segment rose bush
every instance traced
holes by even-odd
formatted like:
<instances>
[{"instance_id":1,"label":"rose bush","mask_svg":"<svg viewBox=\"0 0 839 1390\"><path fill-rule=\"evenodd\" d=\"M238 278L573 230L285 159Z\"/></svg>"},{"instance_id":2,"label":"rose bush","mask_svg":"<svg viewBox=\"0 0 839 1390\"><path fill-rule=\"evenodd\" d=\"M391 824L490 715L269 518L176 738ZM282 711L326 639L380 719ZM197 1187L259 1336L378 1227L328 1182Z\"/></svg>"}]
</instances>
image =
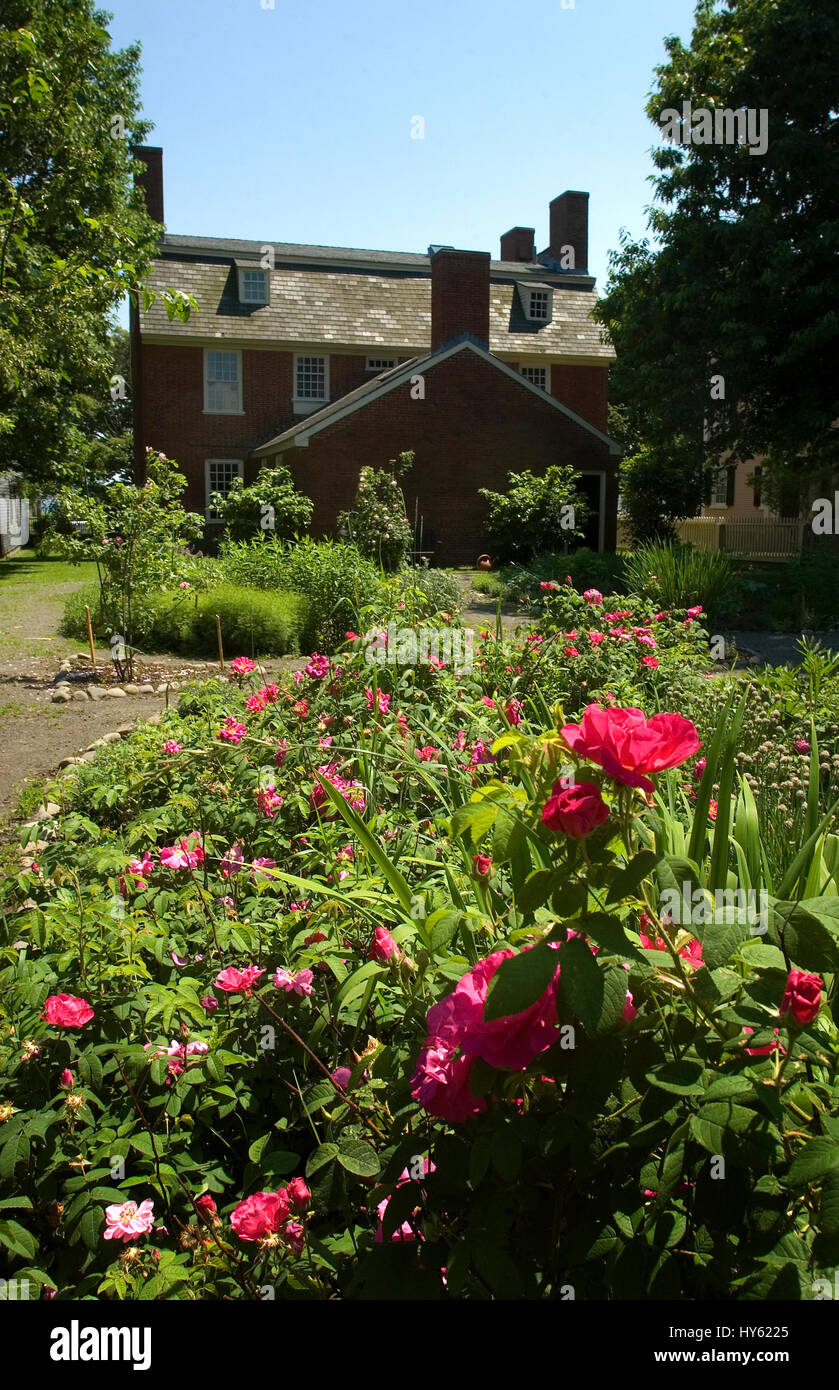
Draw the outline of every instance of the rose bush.
<instances>
[{"instance_id":1,"label":"rose bush","mask_svg":"<svg viewBox=\"0 0 839 1390\"><path fill-rule=\"evenodd\" d=\"M514 643L486 636L472 670L368 663L354 635L335 658L312 654L305 669L264 688L243 662L232 679L191 687L158 726L148 725L60 782L62 812L34 867L22 868L8 900L0 955L0 1239L13 1272L70 1298L811 1298L814 1281L838 1260L835 808L820 774L819 733L807 727L811 776L806 830L782 873L762 853L757 802L735 761L753 694L740 681L722 681L711 721L670 702L634 633L631 666L618 655L628 644L603 630L602 604L578 596L590 624L522 634ZM676 663L703 670L700 626L636 611L605 626L651 628ZM585 692L565 651L606 648L602 671ZM719 894L765 894L765 921Z\"/></svg>"}]
</instances>

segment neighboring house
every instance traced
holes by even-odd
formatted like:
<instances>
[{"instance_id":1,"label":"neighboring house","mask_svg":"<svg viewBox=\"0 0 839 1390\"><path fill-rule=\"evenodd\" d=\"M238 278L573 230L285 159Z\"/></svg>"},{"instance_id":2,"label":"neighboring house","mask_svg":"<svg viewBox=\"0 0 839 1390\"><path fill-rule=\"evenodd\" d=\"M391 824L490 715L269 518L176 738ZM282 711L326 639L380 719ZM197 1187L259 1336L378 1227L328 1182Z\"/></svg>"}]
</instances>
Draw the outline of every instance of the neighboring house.
<instances>
[{"instance_id":1,"label":"neighboring house","mask_svg":"<svg viewBox=\"0 0 839 1390\"><path fill-rule=\"evenodd\" d=\"M550 202L550 247L536 255L533 229L516 227L501 237L501 259L492 262L488 253L433 246L421 254L164 235L148 283L157 296L151 310L131 314L136 468L141 472L146 444L176 459L189 480L184 505L206 515L210 535L216 526L209 494L226 492L235 476L251 479L260 466L283 463L314 502L313 533L334 534L339 510L352 506L361 466L384 464L402 450L415 451L415 465L402 481L408 512L424 549L444 564L472 563L485 545L483 487L502 492L510 471L543 472L550 464L569 463L579 470L592 512L585 539L598 550L615 548L618 446L606 435L608 368L614 354L591 315L596 283L587 272L588 194L569 191ZM149 148L137 151L146 164L141 176L151 215L163 223L162 151ZM161 296L167 288L191 292L200 306L187 322L169 321Z\"/></svg>"},{"instance_id":2,"label":"neighboring house","mask_svg":"<svg viewBox=\"0 0 839 1390\"><path fill-rule=\"evenodd\" d=\"M761 498L761 470L759 460L748 460L734 466L721 466L712 477L707 498L701 515L721 520L750 520L773 519L776 515Z\"/></svg>"}]
</instances>

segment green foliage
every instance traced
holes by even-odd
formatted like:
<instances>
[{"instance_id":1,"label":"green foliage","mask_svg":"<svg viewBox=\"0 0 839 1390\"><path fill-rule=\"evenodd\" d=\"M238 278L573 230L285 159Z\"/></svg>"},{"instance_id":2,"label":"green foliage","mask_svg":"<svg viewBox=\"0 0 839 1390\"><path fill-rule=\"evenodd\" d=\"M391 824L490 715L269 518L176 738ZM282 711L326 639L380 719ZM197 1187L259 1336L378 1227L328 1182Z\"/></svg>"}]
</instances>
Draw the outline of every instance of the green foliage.
<instances>
[{"instance_id":1,"label":"green foliage","mask_svg":"<svg viewBox=\"0 0 839 1390\"><path fill-rule=\"evenodd\" d=\"M722 7L700 0L689 45L674 36L666 38L667 62L660 66L646 112L658 133L662 113L691 102L693 110L748 111L759 114L766 142L762 154L735 140L685 143L657 142L653 152L657 201L650 215L651 242L624 240L611 261L610 278L597 310L618 352L609 388L637 441L646 443L662 497L693 489L688 515L701 503L703 464L761 457L766 489L773 475L819 487L839 458L834 422L839 411L836 379L823 367L836 342L837 269L834 210L839 196L839 151L834 138L839 37L833 0L734 0ZM710 392L714 376L724 380L725 397Z\"/></svg>"},{"instance_id":2,"label":"green foliage","mask_svg":"<svg viewBox=\"0 0 839 1390\"><path fill-rule=\"evenodd\" d=\"M697 467L683 467L684 459L668 458L649 446L643 446L620 462L619 481L621 500L633 541L637 544L652 542L672 542L675 538L675 522L696 513L702 499L702 470Z\"/></svg>"},{"instance_id":3,"label":"green foliage","mask_svg":"<svg viewBox=\"0 0 839 1390\"><path fill-rule=\"evenodd\" d=\"M620 594L625 591L626 583L624 575L625 557L609 552L600 553L583 547L562 555L547 554L535 557L525 566L511 566L504 569L501 575L503 597L511 601L522 602L527 596L535 598L540 594L540 584L544 581L553 581L563 584L569 575L573 586L579 592L593 588L605 593Z\"/></svg>"},{"instance_id":4,"label":"green foliage","mask_svg":"<svg viewBox=\"0 0 839 1390\"><path fill-rule=\"evenodd\" d=\"M200 516L183 511L179 501L187 482L173 461L148 449L146 457L146 482L141 486L117 483L104 490L100 500L67 487L60 493L60 519L79 529L59 530L57 525L48 541L50 552L75 560L95 560L99 576L100 598L99 617L111 636L112 656L119 676L132 674L133 651L143 626L142 612L157 591L176 579L179 555L184 542L196 539L204 526Z\"/></svg>"},{"instance_id":5,"label":"green foliage","mask_svg":"<svg viewBox=\"0 0 839 1390\"><path fill-rule=\"evenodd\" d=\"M699 550L688 546L673 546L665 544L650 544L636 549L625 560L626 583L631 592L655 602L661 607L688 608L699 604L712 615L724 608L734 580L733 562L724 552Z\"/></svg>"},{"instance_id":6,"label":"green foliage","mask_svg":"<svg viewBox=\"0 0 839 1390\"><path fill-rule=\"evenodd\" d=\"M303 595L309 602L310 621L304 636L304 644L320 650L334 650L343 639L346 629L363 628L362 612L382 598L382 581L379 569L353 545L329 541L318 542L304 537L289 545L275 539L221 544L220 571L228 581L243 587L290 591Z\"/></svg>"},{"instance_id":7,"label":"green foliage","mask_svg":"<svg viewBox=\"0 0 839 1390\"><path fill-rule=\"evenodd\" d=\"M794 863L775 875L739 753L760 710L760 685L706 682L702 780L686 766L657 775L655 798L608 778L598 765L571 756L576 772L601 786L610 818L581 844L545 826L540 810L570 756L557 728L577 712L570 698L555 725L544 703L558 693L562 660L540 655L526 671L526 636L509 645L483 640L470 670L369 667L362 642L350 642L327 673L319 665L248 710L256 681L215 680L187 690L159 726L145 725L63 779L54 837L38 854L38 872L22 870L0 946L0 1235L10 1276L46 1283L64 1298L255 1299L270 1285L279 1299L368 1299L399 1290L421 1300L670 1298L675 1300L808 1299L836 1261L834 1209L839 1053L834 980L839 968L838 851L818 737L813 733L806 816ZM482 1012L497 1041L525 1036L521 1011L540 1004L560 966L550 1043L517 1070L473 1060L468 1087L487 1107L474 1118L447 1123L415 1100L411 1084L429 1013L473 966L500 951ZM284 1240L248 1243L235 1236L229 1217L244 1197L285 1183L304 1175L313 1194L299 1254ZM697 909L674 919L666 906L686 888L704 902L718 885L768 892L768 926L758 934L740 908L729 923ZM794 1029L778 1017L789 965L824 973L826 1001L815 1021ZM156 1228L125 1246L102 1239L106 1206L152 1199ZM90 999L95 1016L79 1030L46 1023L43 1001L59 992ZM669 710L696 631L675 619L656 649L679 656L661 699ZM829 662L814 654L797 682L797 696L815 708L834 697ZM223 993L218 971L252 964L263 972L248 995ZM549 601L567 606L579 633L596 630L596 605L569 591ZM195 866L167 868L161 853L197 828ZM311 973L311 996L277 988L275 970ZM213 1195L220 1221L203 1227L192 1200L199 1192ZM623 681L619 645L604 652L603 680ZM170 1067L172 1039L205 1047ZM246 727L234 747L216 735L230 717ZM371 952L377 929L398 948L388 961ZM522 723L511 729L503 709L519 698ZM473 873L473 854L492 856L487 878ZM281 800L264 812L258 799L270 785ZM469 755L495 744L493 763ZM415 1239L390 1239L406 1222ZM549 620L541 643L556 651Z\"/></svg>"},{"instance_id":8,"label":"green foliage","mask_svg":"<svg viewBox=\"0 0 839 1390\"><path fill-rule=\"evenodd\" d=\"M489 503L484 529L496 558L504 562L511 561L528 562L533 556L559 549L566 550L573 537L582 534L581 525L587 514L587 505L577 489L580 475L569 465L551 465L541 476L534 476L530 470L508 474L508 490L504 495L480 488L480 495Z\"/></svg>"},{"instance_id":9,"label":"green foliage","mask_svg":"<svg viewBox=\"0 0 839 1390\"><path fill-rule=\"evenodd\" d=\"M214 493L211 499L224 524L226 536L235 541L272 534L280 541L290 540L310 523L313 507L311 499L296 490L291 473L284 467L261 469L253 483L246 488L241 478L234 479L226 498Z\"/></svg>"},{"instance_id":10,"label":"green foliage","mask_svg":"<svg viewBox=\"0 0 839 1390\"><path fill-rule=\"evenodd\" d=\"M136 619L136 642L138 650L147 653L176 653L189 656L215 655L217 651L216 614L220 619L224 649L249 655L284 655L301 650L303 634L311 624L308 601L300 595L281 591L269 593L228 584L217 584L208 590L158 592L147 596ZM65 635L83 639L86 635L85 603L90 606L96 637L107 636L112 627L95 605L98 593L89 586L68 596L60 629Z\"/></svg>"},{"instance_id":11,"label":"green foliage","mask_svg":"<svg viewBox=\"0 0 839 1390\"><path fill-rule=\"evenodd\" d=\"M374 611L374 615L381 618L393 616L394 609L405 613L409 622L419 618L429 618L443 612L456 615L461 605L461 590L456 577L450 570L430 568L426 560L421 565L406 567L388 578L381 604ZM397 607L404 604L403 610Z\"/></svg>"},{"instance_id":12,"label":"green foliage","mask_svg":"<svg viewBox=\"0 0 839 1390\"><path fill-rule=\"evenodd\" d=\"M338 528L358 549L362 555L375 561L386 571L397 570L405 560L412 546L412 528L406 514L404 496L398 481L413 467L415 454L407 450L388 462L388 468L362 467L360 474L354 508L339 515Z\"/></svg>"},{"instance_id":13,"label":"green foliage","mask_svg":"<svg viewBox=\"0 0 839 1390\"><path fill-rule=\"evenodd\" d=\"M107 461L89 457L99 411L109 403L111 376L120 369L115 360L111 316L126 293L136 293L153 254L159 229L148 217L140 189L133 186L132 145L141 144L150 127L139 115L139 46L112 51L104 15L88 0L58 6L49 0L7 0L0 30L0 309L0 468L21 468L30 486L52 489L68 481L82 482L84 468Z\"/></svg>"}]
</instances>

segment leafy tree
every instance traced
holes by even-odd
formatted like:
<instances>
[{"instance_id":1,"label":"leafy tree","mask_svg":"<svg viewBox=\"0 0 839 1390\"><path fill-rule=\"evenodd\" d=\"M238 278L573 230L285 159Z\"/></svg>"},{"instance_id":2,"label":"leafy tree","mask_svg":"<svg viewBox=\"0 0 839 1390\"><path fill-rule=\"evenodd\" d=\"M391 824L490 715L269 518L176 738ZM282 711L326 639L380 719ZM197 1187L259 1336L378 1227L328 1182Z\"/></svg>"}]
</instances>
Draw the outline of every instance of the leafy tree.
<instances>
[{"instance_id":1,"label":"leafy tree","mask_svg":"<svg viewBox=\"0 0 839 1390\"><path fill-rule=\"evenodd\" d=\"M665 40L669 60L660 67L646 113L658 128L689 101L694 114L690 132L700 131L698 110L752 111L752 144L666 141L654 151L656 204L648 216L654 243L622 237L598 311L618 351L611 390L663 476L682 474L689 480L694 511L703 498L703 468L762 456L767 489L772 474L813 480L839 464L839 379L837 373L839 278L839 18L834 0L698 0L690 45L674 37Z\"/></svg>"},{"instance_id":2,"label":"leafy tree","mask_svg":"<svg viewBox=\"0 0 839 1390\"><path fill-rule=\"evenodd\" d=\"M98 499L68 485L59 496L60 509L44 549L71 560L94 560L97 566L102 619L111 636L111 654L120 678L131 677L139 613L145 599L178 578L178 556L184 544L203 534L203 517L184 511L180 499L187 483L175 462L149 449L146 454L146 482L141 486L114 482ZM73 523L75 528L61 531L61 521Z\"/></svg>"},{"instance_id":3,"label":"leafy tree","mask_svg":"<svg viewBox=\"0 0 839 1390\"><path fill-rule=\"evenodd\" d=\"M675 536L675 522L694 513L702 481L701 467L693 466L663 467L661 454L648 445L641 445L636 452L620 461L619 484L622 509L627 514L634 543L658 540L667 541Z\"/></svg>"},{"instance_id":4,"label":"leafy tree","mask_svg":"<svg viewBox=\"0 0 839 1390\"><path fill-rule=\"evenodd\" d=\"M580 524L588 513L587 503L577 489L580 475L569 465L551 465L541 477L528 470L508 474L509 489L504 495L482 488L479 494L489 502L489 512L484 529L498 559L504 562L525 562L540 554L567 551L572 537L583 535Z\"/></svg>"},{"instance_id":5,"label":"leafy tree","mask_svg":"<svg viewBox=\"0 0 839 1390\"><path fill-rule=\"evenodd\" d=\"M361 469L354 508L339 515L338 522L339 528L365 557L376 560L386 571L397 570L411 550L413 534L399 480L414 465L414 451L403 451L384 468L366 467Z\"/></svg>"},{"instance_id":6,"label":"leafy tree","mask_svg":"<svg viewBox=\"0 0 839 1390\"><path fill-rule=\"evenodd\" d=\"M255 536L267 537L274 534L279 540L289 540L309 525L313 508L312 499L297 491L291 474L287 468L281 466L273 469L261 469L252 485L246 487L240 477L234 480L226 497L213 492L212 504L224 523L228 537L234 541L245 540Z\"/></svg>"},{"instance_id":7,"label":"leafy tree","mask_svg":"<svg viewBox=\"0 0 839 1390\"><path fill-rule=\"evenodd\" d=\"M108 404L114 367L109 336L109 316L126 293L137 292L153 252L159 228L147 215L141 190L133 185L132 145L142 141L151 127L139 118L139 47L112 52L105 16L88 0L6 0L0 25L0 467L22 471L31 489L81 479L84 462L84 425L92 401ZM167 310L182 317L195 303L186 296L167 295Z\"/></svg>"}]
</instances>

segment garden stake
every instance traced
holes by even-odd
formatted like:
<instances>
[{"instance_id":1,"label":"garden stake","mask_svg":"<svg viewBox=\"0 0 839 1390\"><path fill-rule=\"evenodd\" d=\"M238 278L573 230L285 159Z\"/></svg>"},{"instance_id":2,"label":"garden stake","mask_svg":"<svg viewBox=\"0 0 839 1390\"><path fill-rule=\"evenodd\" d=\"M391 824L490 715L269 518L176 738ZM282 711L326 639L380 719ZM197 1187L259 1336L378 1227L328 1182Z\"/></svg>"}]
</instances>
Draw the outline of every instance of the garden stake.
<instances>
[{"instance_id":1,"label":"garden stake","mask_svg":"<svg viewBox=\"0 0 839 1390\"><path fill-rule=\"evenodd\" d=\"M85 604L85 609L87 628L91 657L92 668L96 670L96 662L95 651L91 620L91 615L89 606Z\"/></svg>"},{"instance_id":2,"label":"garden stake","mask_svg":"<svg viewBox=\"0 0 839 1390\"><path fill-rule=\"evenodd\" d=\"M224 661L222 639L220 623L220 617L217 613L216 616L217 637L219 654L220 670L224 672Z\"/></svg>"}]
</instances>

